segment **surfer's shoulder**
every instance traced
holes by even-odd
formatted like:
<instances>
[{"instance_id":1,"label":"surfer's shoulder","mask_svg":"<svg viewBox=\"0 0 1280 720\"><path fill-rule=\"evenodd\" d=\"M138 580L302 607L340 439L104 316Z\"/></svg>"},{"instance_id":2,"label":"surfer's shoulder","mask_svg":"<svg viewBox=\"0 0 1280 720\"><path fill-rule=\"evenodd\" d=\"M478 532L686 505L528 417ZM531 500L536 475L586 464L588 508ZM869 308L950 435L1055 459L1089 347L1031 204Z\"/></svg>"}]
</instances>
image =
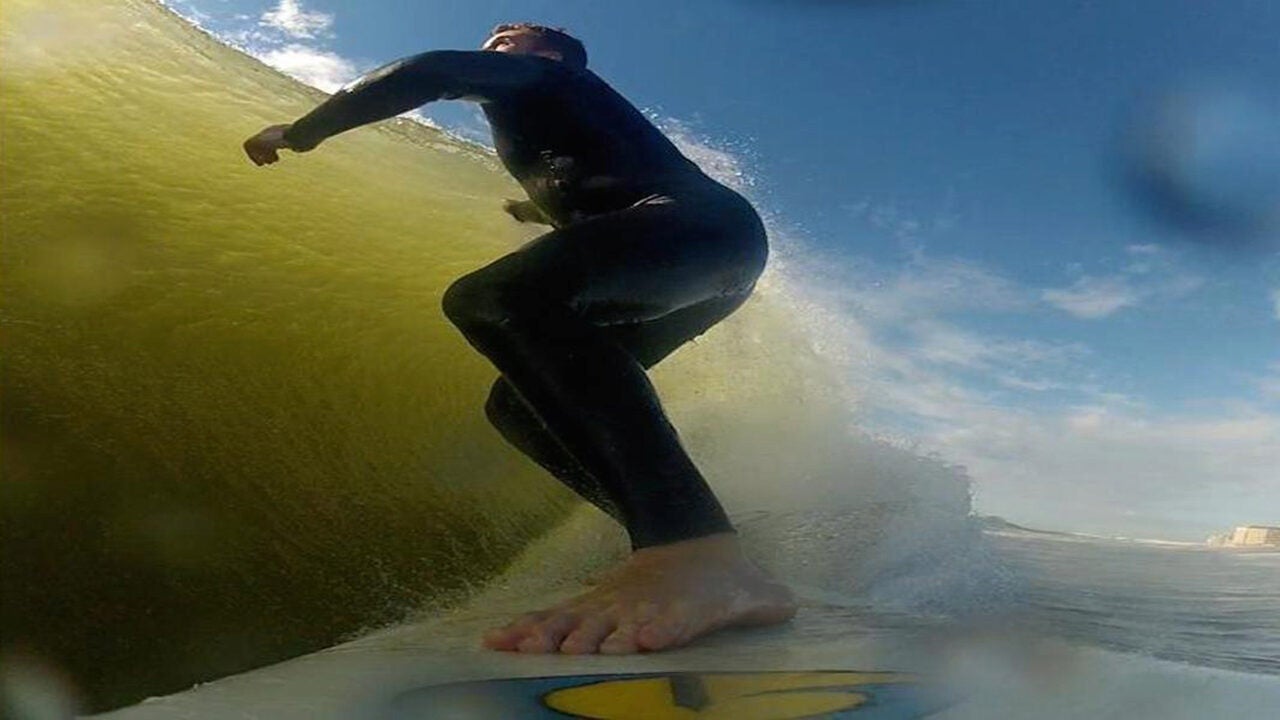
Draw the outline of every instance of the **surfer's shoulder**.
<instances>
[{"instance_id":1,"label":"surfer's shoulder","mask_svg":"<svg viewBox=\"0 0 1280 720\"><path fill-rule=\"evenodd\" d=\"M556 61L541 57L476 50L437 49L423 52L405 59L416 64L465 68L480 68L498 71L504 69L527 72L548 72L548 65L558 65Z\"/></svg>"},{"instance_id":2,"label":"surfer's shoulder","mask_svg":"<svg viewBox=\"0 0 1280 720\"><path fill-rule=\"evenodd\" d=\"M446 89L441 99L495 99L507 93L529 89L555 82L553 75L557 62L551 59L487 51L465 50L431 50L405 59L403 63L412 66L411 72L427 78L436 78Z\"/></svg>"}]
</instances>

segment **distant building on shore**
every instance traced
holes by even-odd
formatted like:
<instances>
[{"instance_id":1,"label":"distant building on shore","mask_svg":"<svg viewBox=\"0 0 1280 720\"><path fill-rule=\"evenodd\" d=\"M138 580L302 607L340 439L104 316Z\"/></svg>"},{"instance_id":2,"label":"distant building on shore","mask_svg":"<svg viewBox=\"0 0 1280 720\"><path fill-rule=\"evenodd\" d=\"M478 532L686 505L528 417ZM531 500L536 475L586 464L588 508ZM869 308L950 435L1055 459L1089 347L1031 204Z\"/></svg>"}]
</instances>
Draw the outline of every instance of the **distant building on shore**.
<instances>
[{"instance_id":1,"label":"distant building on shore","mask_svg":"<svg viewBox=\"0 0 1280 720\"><path fill-rule=\"evenodd\" d=\"M1229 534L1211 536L1208 541L1209 545L1224 547L1280 547L1280 527L1268 526L1248 525L1250 526L1238 526Z\"/></svg>"}]
</instances>

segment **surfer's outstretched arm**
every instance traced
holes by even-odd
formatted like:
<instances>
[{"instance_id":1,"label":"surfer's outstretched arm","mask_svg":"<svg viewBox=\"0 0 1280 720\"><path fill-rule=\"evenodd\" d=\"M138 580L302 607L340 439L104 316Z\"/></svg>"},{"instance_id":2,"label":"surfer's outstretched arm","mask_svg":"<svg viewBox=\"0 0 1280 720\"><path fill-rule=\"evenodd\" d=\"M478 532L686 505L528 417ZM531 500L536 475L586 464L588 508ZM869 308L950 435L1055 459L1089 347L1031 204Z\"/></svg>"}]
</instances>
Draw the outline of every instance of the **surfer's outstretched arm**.
<instances>
[{"instance_id":1,"label":"surfer's outstretched arm","mask_svg":"<svg viewBox=\"0 0 1280 720\"><path fill-rule=\"evenodd\" d=\"M292 124L270 126L245 143L245 151L259 165L276 162L278 149L289 149L299 152L308 151L327 138L359 126L390 118L427 103L443 99L495 100L535 84L542 78L547 59L482 51L430 51L389 63L347 85L309 113Z\"/></svg>"},{"instance_id":2,"label":"surfer's outstretched arm","mask_svg":"<svg viewBox=\"0 0 1280 720\"><path fill-rule=\"evenodd\" d=\"M427 103L443 99L493 100L536 83L541 78L546 59L482 51L430 51L384 65L341 89L325 102L290 126L284 135L291 148L301 151L310 150L326 138L358 126L392 117Z\"/></svg>"}]
</instances>

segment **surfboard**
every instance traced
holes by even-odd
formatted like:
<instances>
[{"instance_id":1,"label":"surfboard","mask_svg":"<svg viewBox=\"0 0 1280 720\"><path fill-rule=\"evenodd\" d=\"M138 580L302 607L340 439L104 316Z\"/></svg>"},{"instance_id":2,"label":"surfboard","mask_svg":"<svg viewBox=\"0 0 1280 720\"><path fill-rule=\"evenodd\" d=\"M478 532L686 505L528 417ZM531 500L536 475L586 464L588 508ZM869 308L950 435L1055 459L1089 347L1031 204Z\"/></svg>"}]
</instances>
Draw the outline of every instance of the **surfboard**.
<instances>
[{"instance_id":1,"label":"surfboard","mask_svg":"<svg viewBox=\"0 0 1280 720\"><path fill-rule=\"evenodd\" d=\"M722 633L680 650L630 657L527 655L481 650L475 642L482 630L506 616L496 611L463 613L385 631L288 662L214 682L105 715L115 720L269 718L283 720L439 718L476 720L570 718L621 720L849 718L861 719L938 718L1202 718L1231 713L1261 717L1280 705L1280 681L1265 677L1199 669L1078 648L1059 647L1045 668L1019 667L989 647L973 647L954 658L948 674L890 638L860 638L856 626L832 633L832 609L806 603L797 619L785 627Z\"/></svg>"},{"instance_id":2,"label":"surfboard","mask_svg":"<svg viewBox=\"0 0 1280 720\"><path fill-rule=\"evenodd\" d=\"M780 626L722 631L677 650L628 656L529 654L489 651L479 644L482 633L530 609L547 606L582 590L581 581L618 557L616 552L585 565L568 548L598 541L603 524L587 510L521 554L506 573L459 607L378 631L312 654L102 715L112 720L271 718L275 720L526 720L593 718L600 720L788 720L802 718L856 719L1127 718L1195 719L1230 714L1263 717L1280 705L1280 678L1198 668L1063 643L994 628L963 628L909 616L889 623L876 620L860 603L805 586L796 587L802 606L795 620Z\"/></svg>"}]
</instances>

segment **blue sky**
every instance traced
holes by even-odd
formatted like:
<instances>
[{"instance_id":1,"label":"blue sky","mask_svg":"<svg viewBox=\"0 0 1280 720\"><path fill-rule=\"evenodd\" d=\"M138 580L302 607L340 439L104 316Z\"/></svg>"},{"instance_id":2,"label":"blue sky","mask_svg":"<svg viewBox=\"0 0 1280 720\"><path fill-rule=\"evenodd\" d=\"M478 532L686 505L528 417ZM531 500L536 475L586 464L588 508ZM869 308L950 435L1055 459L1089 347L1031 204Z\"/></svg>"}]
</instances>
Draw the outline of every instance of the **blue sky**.
<instances>
[{"instance_id":1,"label":"blue sky","mask_svg":"<svg viewBox=\"0 0 1280 720\"><path fill-rule=\"evenodd\" d=\"M1130 536L1192 539L1239 522L1280 524L1280 63L1280 6L1268 0L1034 3L927 0L713 0L624 3L577 0L170 0L170 6L289 74L329 91L386 61L427 49L476 47L498 21L531 20L566 27L587 43L593 69L657 119L693 153L744 173L751 195L788 248L788 282L838 315L869 426L910 440L970 469L978 510L1045 527ZM485 140L483 121L471 106L443 102L422 112L460 135ZM1180 193L1155 203L1149 187L1176 187ZM1132 167L1163 169L1138 175L1148 184L1132 182Z\"/></svg>"}]
</instances>

